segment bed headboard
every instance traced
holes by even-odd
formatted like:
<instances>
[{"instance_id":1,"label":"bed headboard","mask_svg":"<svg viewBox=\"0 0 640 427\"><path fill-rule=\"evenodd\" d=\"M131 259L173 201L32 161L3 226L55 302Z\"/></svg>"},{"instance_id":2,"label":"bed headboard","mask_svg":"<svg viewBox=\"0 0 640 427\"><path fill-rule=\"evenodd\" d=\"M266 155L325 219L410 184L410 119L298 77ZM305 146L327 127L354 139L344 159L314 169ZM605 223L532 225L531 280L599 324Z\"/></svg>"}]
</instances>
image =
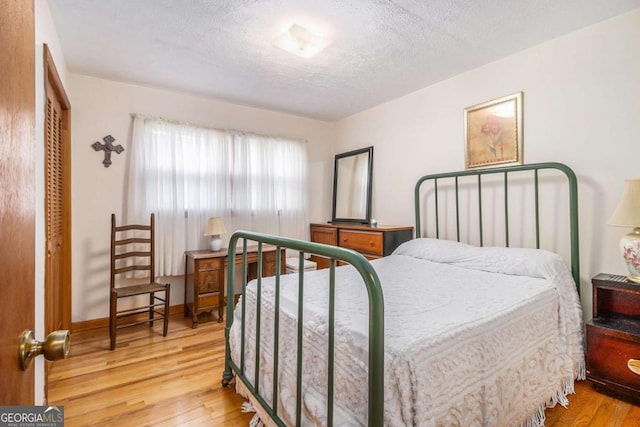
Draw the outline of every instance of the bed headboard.
<instances>
[{"instance_id":1,"label":"bed headboard","mask_svg":"<svg viewBox=\"0 0 640 427\"><path fill-rule=\"evenodd\" d=\"M577 178L573 170L564 164L551 162L534 164L426 175L417 180L415 188L416 237L430 237L441 238L442 233L447 239L450 234L455 234L456 241L460 241L464 230L469 238L469 228L474 228L473 232L477 244L482 247L486 240L486 229L498 230L505 247L510 247L510 225L515 221L509 217L509 213L524 205L525 196L531 193L532 215L532 235L535 239L535 247L540 249L541 213L540 204L541 170L550 170L562 172L568 180L569 243L572 274L579 292L580 286L579 260ZM477 212L477 221L466 220L466 230L461 227L461 203ZM504 227L496 227L496 222L503 214L491 215L488 220L487 203L494 213L502 204L504 211ZM510 199L509 188L515 189L515 183L520 188L525 187L531 190L518 193L518 206ZM483 202L483 189L491 194L491 203ZM427 216L428 211L433 212L431 217ZM420 214L423 207L426 214ZM445 225L448 232L442 231ZM426 194L423 184L427 186ZM444 187L446 195L442 195ZM487 227L489 221L491 226Z\"/></svg>"}]
</instances>

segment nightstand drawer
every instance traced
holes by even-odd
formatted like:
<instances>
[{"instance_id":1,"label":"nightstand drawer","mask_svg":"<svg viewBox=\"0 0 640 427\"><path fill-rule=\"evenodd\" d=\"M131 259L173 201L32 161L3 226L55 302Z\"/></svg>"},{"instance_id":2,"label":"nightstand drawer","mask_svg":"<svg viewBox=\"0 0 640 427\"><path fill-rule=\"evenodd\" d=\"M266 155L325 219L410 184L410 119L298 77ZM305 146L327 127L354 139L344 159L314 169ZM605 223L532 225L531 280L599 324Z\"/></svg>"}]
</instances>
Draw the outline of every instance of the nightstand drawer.
<instances>
[{"instance_id":1,"label":"nightstand drawer","mask_svg":"<svg viewBox=\"0 0 640 427\"><path fill-rule=\"evenodd\" d=\"M224 267L224 258L216 258L214 259L205 259L197 261L197 267L198 271L202 272L212 270L218 270Z\"/></svg>"},{"instance_id":2,"label":"nightstand drawer","mask_svg":"<svg viewBox=\"0 0 640 427\"><path fill-rule=\"evenodd\" d=\"M640 389L640 376L629 369L627 364L630 359L640 359L640 339L638 335L596 325L592 322L587 322L587 377L596 382L609 382L629 388Z\"/></svg>"},{"instance_id":3,"label":"nightstand drawer","mask_svg":"<svg viewBox=\"0 0 640 427\"><path fill-rule=\"evenodd\" d=\"M200 271L198 281L198 292L201 293L219 292L221 288L221 283L223 279L223 273L221 269L217 269L213 270L205 271Z\"/></svg>"},{"instance_id":4,"label":"nightstand drawer","mask_svg":"<svg viewBox=\"0 0 640 427\"><path fill-rule=\"evenodd\" d=\"M339 230L339 246L370 254L383 256L383 235L379 232L360 231L352 230Z\"/></svg>"},{"instance_id":5,"label":"nightstand drawer","mask_svg":"<svg viewBox=\"0 0 640 427\"><path fill-rule=\"evenodd\" d=\"M199 296L198 299L198 304L199 308L204 310L209 309L217 308L219 304L219 295L209 295L205 296Z\"/></svg>"}]
</instances>

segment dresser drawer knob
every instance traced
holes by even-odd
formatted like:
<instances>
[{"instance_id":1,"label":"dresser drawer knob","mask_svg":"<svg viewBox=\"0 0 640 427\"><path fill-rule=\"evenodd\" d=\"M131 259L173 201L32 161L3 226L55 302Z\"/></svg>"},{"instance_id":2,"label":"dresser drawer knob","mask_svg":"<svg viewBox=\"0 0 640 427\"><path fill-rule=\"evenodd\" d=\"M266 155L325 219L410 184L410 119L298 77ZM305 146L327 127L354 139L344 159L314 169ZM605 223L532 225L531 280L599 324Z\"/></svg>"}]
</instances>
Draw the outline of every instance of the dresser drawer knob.
<instances>
[{"instance_id":1,"label":"dresser drawer knob","mask_svg":"<svg viewBox=\"0 0 640 427\"><path fill-rule=\"evenodd\" d=\"M640 375L640 360L636 359L629 359L627 363L627 366L629 370L638 375Z\"/></svg>"}]
</instances>

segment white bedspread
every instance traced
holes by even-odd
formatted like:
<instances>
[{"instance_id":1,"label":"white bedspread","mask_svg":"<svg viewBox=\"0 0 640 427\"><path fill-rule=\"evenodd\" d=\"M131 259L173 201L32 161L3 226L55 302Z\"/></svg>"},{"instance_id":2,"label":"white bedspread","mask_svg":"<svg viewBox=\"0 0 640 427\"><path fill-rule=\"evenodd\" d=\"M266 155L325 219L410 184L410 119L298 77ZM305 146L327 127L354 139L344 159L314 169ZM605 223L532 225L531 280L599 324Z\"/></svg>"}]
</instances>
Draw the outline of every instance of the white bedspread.
<instances>
[{"instance_id":1,"label":"white bedspread","mask_svg":"<svg viewBox=\"0 0 640 427\"><path fill-rule=\"evenodd\" d=\"M573 378L584 378L581 308L572 278L562 259L549 251L525 249L483 248L447 241L417 239L404 244L391 256L371 262L382 282L385 304L385 426L492 426L543 425L545 408L559 402L566 405L566 394L573 391ZM368 308L366 289L354 268L347 266L336 269L335 425L353 426L367 424ZM303 398L303 425L326 425L328 269L305 275L304 293ZM295 417L298 275L281 277L281 296L278 412L288 425L294 424ZM271 403L273 370L273 279L263 279L262 288L260 393ZM255 366L256 282L247 289L245 370L248 378L253 379ZM232 359L239 364L241 304L237 304L230 337Z\"/></svg>"}]
</instances>

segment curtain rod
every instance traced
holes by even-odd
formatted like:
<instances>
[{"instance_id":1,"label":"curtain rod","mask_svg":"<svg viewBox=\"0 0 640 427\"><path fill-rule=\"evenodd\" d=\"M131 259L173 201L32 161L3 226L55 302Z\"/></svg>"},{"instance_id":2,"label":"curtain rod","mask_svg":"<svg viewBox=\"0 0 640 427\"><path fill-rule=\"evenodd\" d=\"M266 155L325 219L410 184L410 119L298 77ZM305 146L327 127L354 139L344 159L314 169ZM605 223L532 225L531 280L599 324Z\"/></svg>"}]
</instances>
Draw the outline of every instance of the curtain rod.
<instances>
[{"instance_id":1,"label":"curtain rod","mask_svg":"<svg viewBox=\"0 0 640 427\"><path fill-rule=\"evenodd\" d=\"M138 118L148 120L158 120L166 123L180 125L184 125L223 132L229 132L235 134L252 136L274 138L284 138L305 144L309 142L305 139L293 137L266 134L262 134L254 132L250 132L227 128L219 128L188 121L182 121L173 119L169 119L159 116L146 115L138 113L131 113L130 115L133 119Z\"/></svg>"}]
</instances>

